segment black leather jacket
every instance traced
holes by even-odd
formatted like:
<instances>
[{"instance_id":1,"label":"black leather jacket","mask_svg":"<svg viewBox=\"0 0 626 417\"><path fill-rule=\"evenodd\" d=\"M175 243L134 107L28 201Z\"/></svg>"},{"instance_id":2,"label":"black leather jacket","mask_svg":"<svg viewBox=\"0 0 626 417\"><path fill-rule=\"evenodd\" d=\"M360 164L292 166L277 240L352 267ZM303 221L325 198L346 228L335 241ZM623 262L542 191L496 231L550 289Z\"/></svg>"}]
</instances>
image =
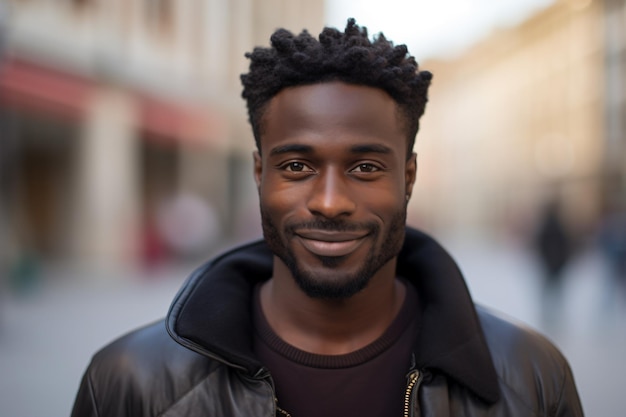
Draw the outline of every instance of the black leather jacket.
<instances>
[{"instance_id":1,"label":"black leather jacket","mask_svg":"<svg viewBox=\"0 0 626 417\"><path fill-rule=\"evenodd\" d=\"M225 253L194 272L175 298L166 319L123 336L97 353L85 373L73 409L72 417L215 416L275 417L277 410L271 375L255 357L252 350L251 297L254 284L271 276L272 254L263 242L259 241ZM415 344L413 365L407 372L405 415L430 417L491 416L523 417L536 416L583 416L570 367L557 349L541 335L486 310L474 306L458 268L446 252L429 237L413 229L407 229L405 245L398 259L398 273L417 287L423 307L420 335Z\"/></svg>"}]
</instances>

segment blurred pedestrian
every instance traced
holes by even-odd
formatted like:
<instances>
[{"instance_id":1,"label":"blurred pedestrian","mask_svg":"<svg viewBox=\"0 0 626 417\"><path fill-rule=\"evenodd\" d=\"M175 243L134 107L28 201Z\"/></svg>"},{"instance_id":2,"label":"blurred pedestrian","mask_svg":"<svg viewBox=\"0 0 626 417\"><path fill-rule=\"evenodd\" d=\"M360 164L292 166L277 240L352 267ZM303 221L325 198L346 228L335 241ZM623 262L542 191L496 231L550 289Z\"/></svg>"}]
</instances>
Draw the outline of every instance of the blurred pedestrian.
<instances>
[{"instance_id":1,"label":"blurred pedestrian","mask_svg":"<svg viewBox=\"0 0 626 417\"><path fill-rule=\"evenodd\" d=\"M553 196L546 203L542 209L537 225L533 243L541 271L541 318L544 325L551 330L557 330L562 318L563 302L563 290L566 268L574 252L574 242L570 231L567 227L563 218L560 202L557 197Z\"/></svg>"},{"instance_id":2,"label":"blurred pedestrian","mask_svg":"<svg viewBox=\"0 0 626 417\"><path fill-rule=\"evenodd\" d=\"M156 229L172 253L182 260L196 260L212 250L220 234L220 227L217 213L213 206L205 199L195 193L187 192L178 192L165 199L157 210L156 217Z\"/></svg>"}]
</instances>

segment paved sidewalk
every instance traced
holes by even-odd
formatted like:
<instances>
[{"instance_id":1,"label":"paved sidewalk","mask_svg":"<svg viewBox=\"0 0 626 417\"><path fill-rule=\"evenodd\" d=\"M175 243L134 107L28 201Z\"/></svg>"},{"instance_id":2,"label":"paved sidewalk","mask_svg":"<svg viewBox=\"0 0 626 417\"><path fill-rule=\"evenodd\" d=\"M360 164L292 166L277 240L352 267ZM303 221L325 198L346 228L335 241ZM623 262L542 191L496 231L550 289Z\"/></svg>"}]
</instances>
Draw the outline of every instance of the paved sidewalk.
<instances>
[{"instance_id":1,"label":"paved sidewalk","mask_svg":"<svg viewBox=\"0 0 626 417\"><path fill-rule=\"evenodd\" d=\"M0 301L0 417L58 417L69 416L74 397L82 375L93 353L100 347L129 330L151 322L165 315L172 299L188 272L183 268L161 271L150 278L134 275L115 277L111 283L104 282L88 283L80 275L60 277L57 272L43 277L47 282L32 293L16 298L9 298L5 295Z\"/></svg>"}]
</instances>

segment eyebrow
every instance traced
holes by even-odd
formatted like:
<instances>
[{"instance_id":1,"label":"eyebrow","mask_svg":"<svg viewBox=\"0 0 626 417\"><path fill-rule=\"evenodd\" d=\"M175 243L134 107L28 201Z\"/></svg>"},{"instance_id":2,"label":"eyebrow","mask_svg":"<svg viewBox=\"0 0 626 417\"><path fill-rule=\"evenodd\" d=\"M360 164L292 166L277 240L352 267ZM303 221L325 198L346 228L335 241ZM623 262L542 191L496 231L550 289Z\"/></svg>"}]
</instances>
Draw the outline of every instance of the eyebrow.
<instances>
[{"instance_id":1,"label":"eyebrow","mask_svg":"<svg viewBox=\"0 0 626 417\"><path fill-rule=\"evenodd\" d=\"M393 152L391 148L381 144L367 144L365 145L356 145L351 147L351 152L355 154L376 153L385 154L389 154Z\"/></svg>"},{"instance_id":2,"label":"eyebrow","mask_svg":"<svg viewBox=\"0 0 626 417\"><path fill-rule=\"evenodd\" d=\"M308 145L296 144L288 144L286 145L280 146L273 148L270 152L270 156L280 155L287 153L312 153L314 148Z\"/></svg>"}]
</instances>

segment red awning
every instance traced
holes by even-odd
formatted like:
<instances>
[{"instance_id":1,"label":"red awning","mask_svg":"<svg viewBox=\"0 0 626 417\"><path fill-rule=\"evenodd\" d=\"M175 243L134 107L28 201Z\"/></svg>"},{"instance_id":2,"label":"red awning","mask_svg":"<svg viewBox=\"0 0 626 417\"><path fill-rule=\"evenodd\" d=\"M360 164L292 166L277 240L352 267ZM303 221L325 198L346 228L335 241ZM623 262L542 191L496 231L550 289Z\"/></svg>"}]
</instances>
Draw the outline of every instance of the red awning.
<instances>
[{"instance_id":1,"label":"red awning","mask_svg":"<svg viewBox=\"0 0 626 417\"><path fill-rule=\"evenodd\" d=\"M88 108L91 97L101 88L95 80L22 60L14 59L0 65L0 103L22 110L80 122ZM197 145L217 142L225 136L226 124L220 114L207 106L176 103L147 94L130 91L136 102L138 112L137 127L140 131L147 133L146 137L173 143L181 142Z\"/></svg>"},{"instance_id":2,"label":"red awning","mask_svg":"<svg viewBox=\"0 0 626 417\"><path fill-rule=\"evenodd\" d=\"M196 106L174 103L147 96L142 96L138 99L139 111L139 128L151 135L150 137L156 140L169 141L183 141L188 144L200 144L215 143L224 137L226 125L215 112L204 106Z\"/></svg>"},{"instance_id":3,"label":"red awning","mask_svg":"<svg viewBox=\"0 0 626 417\"><path fill-rule=\"evenodd\" d=\"M11 60L0 65L0 101L6 104L31 111L63 117L80 118L84 114L92 89L92 84L90 80L67 73L19 60Z\"/></svg>"}]
</instances>

